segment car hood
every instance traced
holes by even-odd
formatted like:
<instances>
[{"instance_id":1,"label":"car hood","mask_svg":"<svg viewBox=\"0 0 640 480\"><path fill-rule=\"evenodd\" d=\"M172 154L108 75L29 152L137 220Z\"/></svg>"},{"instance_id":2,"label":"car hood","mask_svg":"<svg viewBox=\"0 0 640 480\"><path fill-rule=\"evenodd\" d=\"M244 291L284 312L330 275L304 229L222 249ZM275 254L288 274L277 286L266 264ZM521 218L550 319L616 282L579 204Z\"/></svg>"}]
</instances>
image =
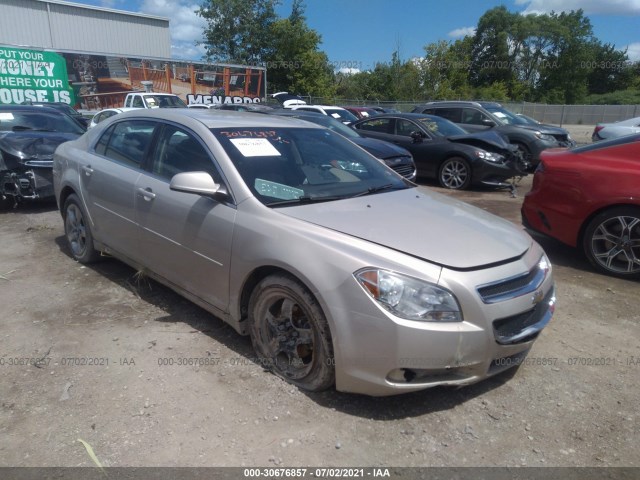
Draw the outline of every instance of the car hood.
<instances>
[{"instance_id":1,"label":"car hood","mask_svg":"<svg viewBox=\"0 0 640 480\"><path fill-rule=\"evenodd\" d=\"M410 152L403 148L395 145L391 143L371 138L362 137L360 138L348 138L354 143L366 150L377 158L384 159L402 156L411 156Z\"/></svg>"},{"instance_id":2,"label":"car hood","mask_svg":"<svg viewBox=\"0 0 640 480\"><path fill-rule=\"evenodd\" d=\"M71 133L53 132L21 131L23 132L0 132L0 148L10 154L23 160L34 159L52 159L55 149L62 143L79 138L79 135Z\"/></svg>"},{"instance_id":3,"label":"car hood","mask_svg":"<svg viewBox=\"0 0 640 480\"><path fill-rule=\"evenodd\" d=\"M450 136L446 138L453 142L466 144L482 148L494 150L497 148L502 151L510 149L510 145L506 137L502 134L492 130L487 130L479 132L461 135Z\"/></svg>"},{"instance_id":4,"label":"car hood","mask_svg":"<svg viewBox=\"0 0 640 480\"><path fill-rule=\"evenodd\" d=\"M509 222L470 205L442 195L410 188L403 190L383 193L343 200L277 209L280 213L399 251L451 269L470 270L493 264L501 263L522 256L531 246L532 240L525 232Z\"/></svg>"},{"instance_id":5,"label":"car hood","mask_svg":"<svg viewBox=\"0 0 640 480\"><path fill-rule=\"evenodd\" d=\"M537 124L535 125L516 125L514 126L535 132L540 132L544 134L555 136L556 135L567 135L568 131L560 127L555 126L546 124Z\"/></svg>"}]
</instances>

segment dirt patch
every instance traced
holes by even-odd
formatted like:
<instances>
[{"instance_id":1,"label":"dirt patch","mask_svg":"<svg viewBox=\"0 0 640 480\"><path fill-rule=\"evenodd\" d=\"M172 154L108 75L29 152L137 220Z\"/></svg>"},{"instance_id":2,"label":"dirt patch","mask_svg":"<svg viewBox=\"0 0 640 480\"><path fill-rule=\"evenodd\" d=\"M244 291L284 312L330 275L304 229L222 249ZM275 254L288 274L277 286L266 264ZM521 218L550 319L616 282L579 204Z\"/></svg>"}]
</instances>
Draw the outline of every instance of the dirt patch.
<instances>
[{"instance_id":1,"label":"dirt patch","mask_svg":"<svg viewBox=\"0 0 640 480\"><path fill-rule=\"evenodd\" d=\"M89 268L74 262L67 253L60 216L51 203L0 212L0 285L3 310L1 345L0 466L94 466L79 438L88 443L104 466L472 466L639 466L637 401L640 348L638 284L594 274L578 253L551 241L542 242L556 269L558 304L555 317L537 341L525 365L479 384L458 390L440 389L381 399L328 391L318 394L307 394L264 371L255 361L249 338L238 336L230 327L167 289L138 275L120 262L108 259ZM439 192L466 200L519 224L521 200L531 183L526 178L514 199L507 191Z\"/></svg>"}]
</instances>

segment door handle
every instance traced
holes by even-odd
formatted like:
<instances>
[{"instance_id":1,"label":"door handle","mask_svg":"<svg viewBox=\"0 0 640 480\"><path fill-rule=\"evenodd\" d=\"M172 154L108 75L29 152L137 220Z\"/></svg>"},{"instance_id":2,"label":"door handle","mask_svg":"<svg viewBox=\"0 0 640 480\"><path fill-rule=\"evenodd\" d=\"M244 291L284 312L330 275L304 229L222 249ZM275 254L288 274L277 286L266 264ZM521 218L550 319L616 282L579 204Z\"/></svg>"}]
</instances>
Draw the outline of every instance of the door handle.
<instances>
[{"instance_id":1,"label":"door handle","mask_svg":"<svg viewBox=\"0 0 640 480\"><path fill-rule=\"evenodd\" d=\"M156 194L152 192L151 188L149 188L145 189L140 187L137 191L138 191L138 195L142 197L147 201L150 201L156 198Z\"/></svg>"},{"instance_id":2,"label":"door handle","mask_svg":"<svg viewBox=\"0 0 640 480\"><path fill-rule=\"evenodd\" d=\"M94 171L94 169L89 165L85 166L82 166L82 170L84 171L86 176L91 176L91 175Z\"/></svg>"}]
</instances>

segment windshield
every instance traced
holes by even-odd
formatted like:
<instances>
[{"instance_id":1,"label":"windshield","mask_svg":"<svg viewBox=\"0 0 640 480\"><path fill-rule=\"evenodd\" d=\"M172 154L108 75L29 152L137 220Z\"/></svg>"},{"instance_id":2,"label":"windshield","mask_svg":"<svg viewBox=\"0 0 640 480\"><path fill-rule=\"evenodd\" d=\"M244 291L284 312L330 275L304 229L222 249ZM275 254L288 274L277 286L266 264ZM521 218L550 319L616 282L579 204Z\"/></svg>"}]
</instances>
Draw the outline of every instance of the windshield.
<instances>
[{"instance_id":1,"label":"windshield","mask_svg":"<svg viewBox=\"0 0 640 480\"><path fill-rule=\"evenodd\" d=\"M490 112L496 117L504 124L508 124L521 125L529 123L527 121L519 117L513 113L501 107L488 107L485 109Z\"/></svg>"},{"instance_id":2,"label":"windshield","mask_svg":"<svg viewBox=\"0 0 640 480\"><path fill-rule=\"evenodd\" d=\"M66 133L83 134L84 130L70 117L64 114L59 114L31 111L0 111L0 131L24 131L28 130L37 131L59 132Z\"/></svg>"},{"instance_id":3,"label":"windshield","mask_svg":"<svg viewBox=\"0 0 640 480\"><path fill-rule=\"evenodd\" d=\"M441 117L435 116L422 117L418 119L426 130L438 136L450 136L467 134L468 132L452 122Z\"/></svg>"},{"instance_id":4,"label":"windshield","mask_svg":"<svg viewBox=\"0 0 640 480\"><path fill-rule=\"evenodd\" d=\"M154 95L152 96L145 96L145 100L150 108L183 108L187 106L179 97L171 95Z\"/></svg>"},{"instance_id":5,"label":"windshield","mask_svg":"<svg viewBox=\"0 0 640 480\"><path fill-rule=\"evenodd\" d=\"M278 206L335 200L395 189L404 189L414 186L382 163L340 135L326 129L312 128L229 128L212 130L247 185L259 201L268 206Z\"/></svg>"}]
</instances>

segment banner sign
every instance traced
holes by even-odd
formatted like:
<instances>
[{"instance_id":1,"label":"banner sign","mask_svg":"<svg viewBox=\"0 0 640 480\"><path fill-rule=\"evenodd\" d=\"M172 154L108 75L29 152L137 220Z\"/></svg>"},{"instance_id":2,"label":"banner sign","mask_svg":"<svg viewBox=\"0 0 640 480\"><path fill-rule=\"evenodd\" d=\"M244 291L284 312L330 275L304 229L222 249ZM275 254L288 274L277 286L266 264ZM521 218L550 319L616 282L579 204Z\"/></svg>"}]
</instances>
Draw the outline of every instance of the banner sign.
<instances>
[{"instance_id":1,"label":"banner sign","mask_svg":"<svg viewBox=\"0 0 640 480\"><path fill-rule=\"evenodd\" d=\"M254 103L260 103L261 99L258 97L234 96L217 95L187 94L186 96L187 100L187 104L191 105L196 104L203 104L207 105L212 104L231 104Z\"/></svg>"},{"instance_id":2,"label":"banner sign","mask_svg":"<svg viewBox=\"0 0 640 480\"><path fill-rule=\"evenodd\" d=\"M0 47L0 104L19 104L30 101L37 102L62 102L73 105L75 101L73 89L70 87L67 72L66 60L59 54L52 52L3 47Z\"/></svg>"}]
</instances>

